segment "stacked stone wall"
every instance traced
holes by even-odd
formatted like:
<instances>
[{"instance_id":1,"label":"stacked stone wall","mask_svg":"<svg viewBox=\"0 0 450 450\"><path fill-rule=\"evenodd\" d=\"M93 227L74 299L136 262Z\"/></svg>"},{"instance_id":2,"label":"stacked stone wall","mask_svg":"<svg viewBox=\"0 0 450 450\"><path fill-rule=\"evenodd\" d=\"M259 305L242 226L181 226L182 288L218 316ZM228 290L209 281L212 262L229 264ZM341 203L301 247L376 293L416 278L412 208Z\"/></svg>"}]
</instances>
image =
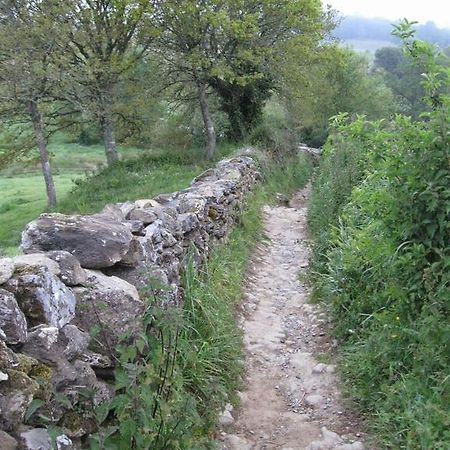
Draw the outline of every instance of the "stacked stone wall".
<instances>
[{"instance_id":1,"label":"stacked stone wall","mask_svg":"<svg viewBox=\"0 0 450 450\"><path fill-rule=\"evenodd\" d=\"M199 266L204 262L215 245L227 237L242 209L246 195L260 178L256 162L251 157L243 156L222 161L215 167L198 176L187 189L153 198L108 205L97 215L80 215L44 214L24 228L21 247L25 254L12 258L0 259L0 449L22 448L47 450L51 448L49 433L42 425L44 416L48 424L60 427L64 432L57 440L58 449L78 448L82 438L93 431L92 419L83 420L84 397L80 392L89 390L93 394L87 409L99 404L114 395L111 381L114 368L114 349L120 336L127 332L133 333L140 329L145 303L142 288L154 283L168 287L160 291L159 301L167 306L178 306L182 300L181 277L189 262Z\"/></svg>"}]
</instances>

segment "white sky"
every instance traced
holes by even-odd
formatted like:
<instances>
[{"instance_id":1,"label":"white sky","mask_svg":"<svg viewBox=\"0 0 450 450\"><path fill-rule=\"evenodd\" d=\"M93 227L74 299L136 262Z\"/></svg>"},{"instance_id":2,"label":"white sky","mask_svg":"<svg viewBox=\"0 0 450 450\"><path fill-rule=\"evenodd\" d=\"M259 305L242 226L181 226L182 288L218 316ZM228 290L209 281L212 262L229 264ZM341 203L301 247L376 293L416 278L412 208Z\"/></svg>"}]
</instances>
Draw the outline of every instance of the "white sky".
<instances>
[{"instance_id":1,"label":"white sky","mask_svg":"<svg viewBox=\"0 0 450 450\"><path fill-rule=\"evenodd\" d=\"M423 23L429 21L434 21L438 26L450 28L450 0L322 0L323 4L328 4L345 15L358 15L366 17L381 17L393 20L405 18Z\"/></svg>"}]
</instances>

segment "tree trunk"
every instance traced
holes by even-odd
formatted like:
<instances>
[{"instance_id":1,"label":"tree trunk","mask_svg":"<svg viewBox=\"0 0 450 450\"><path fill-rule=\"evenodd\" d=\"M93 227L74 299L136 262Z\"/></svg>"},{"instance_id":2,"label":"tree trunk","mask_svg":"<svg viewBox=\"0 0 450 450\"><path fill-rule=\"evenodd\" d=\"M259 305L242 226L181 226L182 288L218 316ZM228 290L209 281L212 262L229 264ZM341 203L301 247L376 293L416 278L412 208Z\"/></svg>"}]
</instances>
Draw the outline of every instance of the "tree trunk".
<instances>
[{"instance_id":1,"label":"tree trunk","mask_svg":"<svg viewBox=\"0 0 450 450\"><path fill-rule=\"evenodd\" d=\"M102 93L103 98L101 104L102 111L100 111L101 120L101 124L103 135L105 150L106 157L108 166L110 166L119 160L116 143L114 137L114 131L112 113L113 106L112 95L112 85L108 84L104 89Z\"/></svg>"},{"instance_id":2,"label":"tree trunk","mask_svg":"<svg viewBox=\"0 0 450 450\"><path fill-rule=\"evenodd\" d=\"M46 187L48 209L55 209L57 201L56 198L56 193L50 165L46 141L44 133L44 126L42 116L36 101L33 100L29 102L29 111L35 134L35 137L39 152L41 165Z\"/></svg>"},{"instance_id":3,"label":"tree trunk","mask_svg":"<svg viewBox=\"0 0 450 450\"><path fill-rule=\"evenodd\" d=\"M214 155L216 151L216 135L212 118L209 109L206 92L206 86L203 84L198 84L198 91L200 106L204 123L205 130L207 135L207 144L206 155L208 159L211 159Z\"/></svg>"}]
</instances>

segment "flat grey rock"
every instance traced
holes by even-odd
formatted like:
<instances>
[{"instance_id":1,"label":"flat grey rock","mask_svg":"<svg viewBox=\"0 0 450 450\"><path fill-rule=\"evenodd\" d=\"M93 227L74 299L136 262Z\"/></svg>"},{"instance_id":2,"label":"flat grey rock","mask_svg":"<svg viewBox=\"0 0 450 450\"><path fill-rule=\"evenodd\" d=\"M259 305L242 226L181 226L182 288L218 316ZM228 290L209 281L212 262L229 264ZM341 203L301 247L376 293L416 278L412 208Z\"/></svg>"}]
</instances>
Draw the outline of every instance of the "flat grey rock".
<instances>
[{"instance_id":1,"label":"flat grey rock","mask_svg":"<svg viewBox=\"0 0 450 450\"><path fill-rule=\"evenodd\" d=\"M95 269L109 267L119 262L128 251L132 236L131 232L128 227L112 218L102 215L82 216L78 215L68 216L60 214L43 214L36 220L27 225L22 235L22 249L25 253L42 252L54 250L65 250L75 256L79 261L82 267Z\"/></svg>"}]
</instances>

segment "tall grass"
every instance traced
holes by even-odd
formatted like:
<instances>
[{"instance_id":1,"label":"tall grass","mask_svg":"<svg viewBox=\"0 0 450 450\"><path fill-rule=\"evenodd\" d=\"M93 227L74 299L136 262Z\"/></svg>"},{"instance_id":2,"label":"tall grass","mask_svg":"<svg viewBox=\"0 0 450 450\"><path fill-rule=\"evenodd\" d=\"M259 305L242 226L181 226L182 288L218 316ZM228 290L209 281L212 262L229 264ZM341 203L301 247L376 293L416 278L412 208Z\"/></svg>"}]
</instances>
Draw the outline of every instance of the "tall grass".
<instances>
[{"instance_id":1,"label":"tall grass","mask_svg":"<svg viewBox=\"0 0 450 450\"><path fill-rule=\"evenodd\" d=\"M448 272L450 229L445 218L450 206L450 172L443 162L449 159L449 145L442 140L439 128L430 123L416 123L407 118L397 117L394 123L382 125L368 123L361 119L355 123L340 127L348 146L334 145L332 151L326 152L313 186L314 193L310 213L311 229L317 241L312 275L316 297L328 306L335 319L335 333L342 343L343 363L341 367L349 394L355 399L366 416L381 447L386 449L435 450L450 448L450 380L448 372L450 361L450 325L448 320L450 292ZM352 172L360 175L350 182ZM336 186L345 186L342 191L336 190ZM350 158L344 157L352 149Z\"/></svg>"}]
</instances>

